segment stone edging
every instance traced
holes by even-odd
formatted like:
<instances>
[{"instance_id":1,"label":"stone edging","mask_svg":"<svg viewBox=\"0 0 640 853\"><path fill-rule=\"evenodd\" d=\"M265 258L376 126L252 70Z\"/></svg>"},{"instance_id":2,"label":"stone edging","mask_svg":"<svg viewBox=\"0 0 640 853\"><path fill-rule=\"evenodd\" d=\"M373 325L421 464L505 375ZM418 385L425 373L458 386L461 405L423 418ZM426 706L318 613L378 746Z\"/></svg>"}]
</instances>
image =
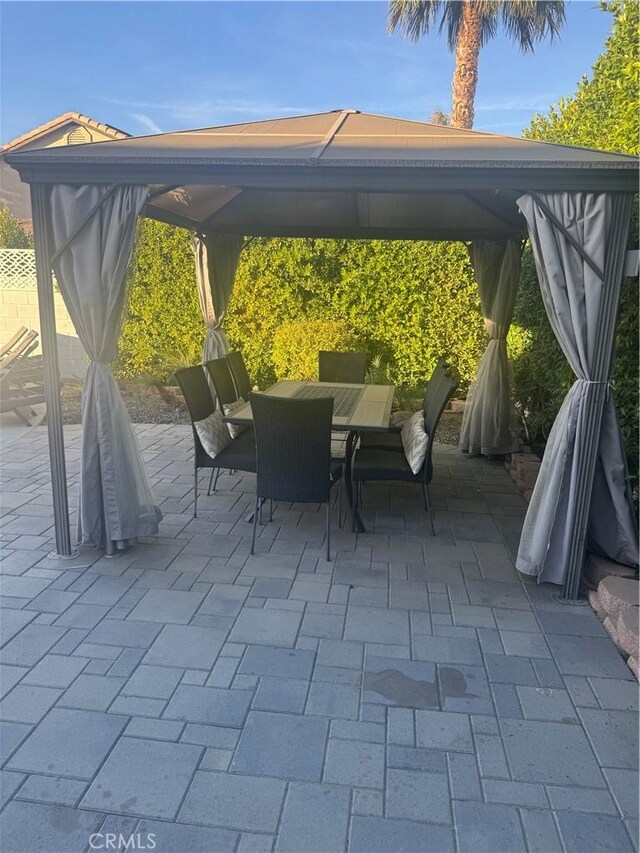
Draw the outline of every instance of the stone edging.
<instances>
[{"instance_id":1,"label":"stone edging","mask_svg":"<svg viewBox=\"0 0 640 853\"><path fill-rule=\"evenodd\" d=\"M593 555L588 555L585 567L585 579L590 588L588 596L589 603L603 621L603 626L626 658L629 667L637 679L639 678L639 632L640 616L638 579L633 569Z\"/></svg>"},{"instance_id":2,"label":"stone edging","mask_svg":"<svg viewBox=\"0 0 640 853\"><path fill-rule=\"evenodd\" d=\"M532 453L528 447L523 447L520 452L509 454L503 457L504 466L520 492L528 503L530 501L533 490L541 465L541 460L536 454Z\"/></svg>"}]
</instances>

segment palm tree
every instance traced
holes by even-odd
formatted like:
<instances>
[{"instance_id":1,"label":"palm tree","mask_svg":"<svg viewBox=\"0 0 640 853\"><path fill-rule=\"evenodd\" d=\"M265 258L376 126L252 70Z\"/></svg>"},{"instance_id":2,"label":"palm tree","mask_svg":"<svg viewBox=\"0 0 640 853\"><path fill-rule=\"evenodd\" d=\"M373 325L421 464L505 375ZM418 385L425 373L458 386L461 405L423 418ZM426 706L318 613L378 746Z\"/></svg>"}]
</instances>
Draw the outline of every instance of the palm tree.
<instances>
[{"instance_id":1,"label":"palm tree","mask_svg":"<svg viewBox=\"0 0 640 853\"><path fill-rule=\"evenodd\" d=\"M533 51L536 44L548 36L552 41L558 34L565 20L564 0L389 0L388 29L392 33L399 27L408 39L415 41L438 26L439 33L446 30L449 48L455 55L455 67L452 83L452 104L451 123L453 127L472 129L474 117L474 102L477 84L478 60L481 48L497 34L500 22L506 33L524 52Z\"/></svg>"}]
</instances>

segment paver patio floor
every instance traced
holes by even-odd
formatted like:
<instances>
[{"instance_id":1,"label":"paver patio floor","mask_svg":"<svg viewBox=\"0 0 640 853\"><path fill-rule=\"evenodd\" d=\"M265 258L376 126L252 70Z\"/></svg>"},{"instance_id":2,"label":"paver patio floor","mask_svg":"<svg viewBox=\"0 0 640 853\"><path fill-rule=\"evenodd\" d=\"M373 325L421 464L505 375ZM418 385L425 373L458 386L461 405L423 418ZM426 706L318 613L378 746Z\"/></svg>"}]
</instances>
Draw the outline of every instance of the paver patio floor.
<instances>
[{"instance_id":1,"label":"paver patio floor","mask_svg":"<svg viewBox=\"0 0 640 853\"><path fill-rule=\"evenodd\" d=\"M280 505L259 531L257 554L249 555L253 476L224 474L213 496L205 497L208 475L202 474L199 519L192 520L191 428L154 424L135 428L164 514L160 536L111 559L85 548L73 562L52 561L52 512L45 427L26 431L2 449L0 718L2 731L2 850L76 853L105 843L106 833L138 834L138 849L152 837L157 853L204 851L510 851L632 850L637 833L637 684L592 611L558 603L555 589L521 582L512 563L526 506L499 463L463 457L454 447L436 446L433 492L437 533L433 537L414 486L366 486L363 491L366 535L333 529L334 561L323 559L323 514L317 506ZM66 427L71 506L77 495L79 427Z\"/></svg>"}]
</instances>

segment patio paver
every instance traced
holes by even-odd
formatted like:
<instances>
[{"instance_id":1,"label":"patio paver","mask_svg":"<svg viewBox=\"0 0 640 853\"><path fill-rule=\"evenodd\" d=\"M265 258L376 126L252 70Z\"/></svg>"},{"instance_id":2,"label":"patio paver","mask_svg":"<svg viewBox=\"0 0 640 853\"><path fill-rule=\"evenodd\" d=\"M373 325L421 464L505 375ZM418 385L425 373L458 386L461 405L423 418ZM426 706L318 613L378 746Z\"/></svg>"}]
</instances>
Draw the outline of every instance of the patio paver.
<instances>
[{"instance_id":1,"label":"patio paver","mask_svg":"<svg viewBox=\"0 0 640 853\"><path fill-rule=\"evenodd\" d=\"M80 804L86 808L103 809L108 799L111 811L148 817L174 819L201 756L202 749L198 746L160 741L122 737L110 754Z\"/></svg>"},{"instance_id":2,"label":"patio paver","mask_svg":"<svg viewBox=\"0 0 640 853\"><path fill-rule=\"evenodd\" d=\"M437 445L433 488L437 535L432 537L418 497L411 486L368 485L363 492L367 535L334 528L332 563L323 560L321 512L317 506L277 506L273 522L259 527L257 554L249 556L254 477L224 474L210 498L203 477L198 520L191 520L191 428L172 425L137 425L136 431L165 515L159 535L112 559L86 548L71 562L49 559L53 546L45 427L28 430L0 452L2 490L12 496L1 508L3 592L0 640L3 851L85 852L91 832L154 833L156 851L367 851L582 851L587 843L600 849L631 850L637 817L637 684L593 612L557 604L553 589L523 582L514 570L512 547L526 506L498 463L461 456L455 448ZM67 426L67 458L72 510L76 503L80 429ZM31 536L28 518L39 520Z\"/></svg>"}]
</instances>

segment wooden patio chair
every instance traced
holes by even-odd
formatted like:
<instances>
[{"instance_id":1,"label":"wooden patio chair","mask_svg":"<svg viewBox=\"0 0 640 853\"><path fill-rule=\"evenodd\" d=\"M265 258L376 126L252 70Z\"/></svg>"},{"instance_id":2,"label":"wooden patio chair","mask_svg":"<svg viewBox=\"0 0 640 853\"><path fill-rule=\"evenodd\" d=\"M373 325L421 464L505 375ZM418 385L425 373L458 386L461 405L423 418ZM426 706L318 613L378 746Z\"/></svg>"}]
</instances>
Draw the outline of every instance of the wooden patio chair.
<instances>
[{"instance_id":1,"label":"wooden patio chair","mask_svg":"<svg viewBox=\"0 0 640 853\"><path fill-rule=\"evenodd\" d=\"M0 346L0 361L5 358L18 343L24 335L26 335L28 331L26 327L22 325L10 340Z\"/></svg>"},{"instance_id":2,"label":"wooden patio chair","mask_svg":"<svg viewBox=\"0 0 640 853\"><path fill-rule=\"evenodd\" d=\"M23 356L27 355L35 349L37 345L38 332L34 330L28 330L23 326L11 340L4 344L0 353L0 369L6 368Z\"/></svg>"},{"instance_id":3,"label":"wooden patio chair","mask_svg":"<svg viewBox=\"0 0 640 853\"><path fill-rule=\"evenodd\" d=\"M42 357L29 355L38 347L37 332L24 336L22 343L12 351L0 365L0 413L12 412L28 426L40 425L46 414L46 409L35 410L34 406L43 406L46 402L45 396Z\"/></svg>"}]
</instances>

